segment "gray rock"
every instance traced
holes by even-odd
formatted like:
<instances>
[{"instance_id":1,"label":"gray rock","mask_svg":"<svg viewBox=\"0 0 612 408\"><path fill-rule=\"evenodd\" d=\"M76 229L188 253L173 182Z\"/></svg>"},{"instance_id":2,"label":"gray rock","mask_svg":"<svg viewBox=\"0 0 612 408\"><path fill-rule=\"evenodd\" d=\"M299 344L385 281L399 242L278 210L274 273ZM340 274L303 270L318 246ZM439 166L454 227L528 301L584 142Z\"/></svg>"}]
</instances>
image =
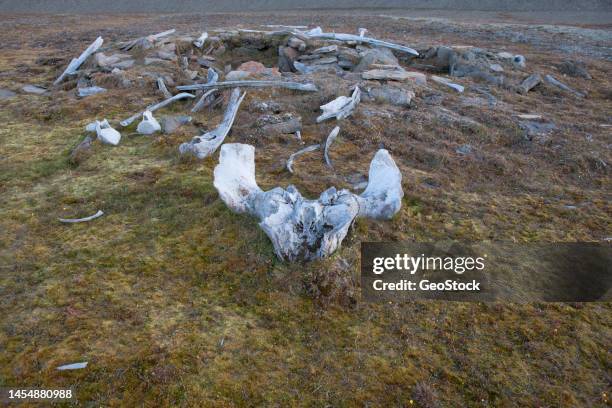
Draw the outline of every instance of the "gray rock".
<instances>
[{"instance_id":1,"label":"gray rock","mask_svg":"<svg viewBox=\"0 0 612 408\"><path fill-rule=\"evenodd\" d=\"M499 64L491 64L489 68L490 68L491 71L501 73L499 72L504 72L504 71L503 67Z\"/></svg>"},{"instance_id":2,"label":"gray rock","mask_svg":"<svg viewBox=\"0 0 612 408\"><path fill-rule=\"evenodd\" d=\"M284 113L286 114L274 115L264 115L258 118L256 122L256 126L259 126L263 134L293 134L299 131L301 131L302 127L301 117L291 113Z\"/></svg>"},{"instance_id":3,"label":"gray rock","mask_svg":"<svg viewBox=\"0 0 612 408\"><path fill-rule=\"evenodd\" d=\"M249 107L250 112L251 111L266 112L279 113L283 110L281 104L277 102L273 101L254 101Z\"/></svg>"},{"instance_id":4,"label":"gray rock","mask_svg":"<svg viewBox=\"0 0 612 408\"><path fill-rule=\"evenodd\" d=\"M225 75L225 79L226 81L230 81L243 80L249 78L251 75L251 73L247 71L236 70L232 71L231 71Z\"/></svg>"},{"instance_id":5,"label":"gray rock","mask_svg":"<svg viewBox=\"0 0 612 408\"><path fill-rule=\"evenodd\" d=\"M177 55L173 52L163 51L159 51L155 54L158 58L170 61L176 61L177 59Z\"/></svg>"},{"instance_id":6,"label":"gray rock","mask_svg":"<svg viewBox=\"0 0 612 408\"><path fill-rule=\"evenodd\" d=\"M78 88L77 92L79 97L85 97L93 95L100 93L102 93L108 91L104 88L96 86L92 86L90 87Z\"/></svg>"},{"instance_id":7,"label":"gray rock","mask_svg":"<svg viewBox=\"0 0 612 408\"><path fill-rule=\"evenodd\" d=\"M415 95L413 91L401 88L394 87L390 86L383 86L379 88L374 88L368 89L367 95L375 100L387 103L398 106L409 106L411 102Z\"/></svg>"},{"instance_id":8,"label":"gray rock","mask_svg":"<svg viewBox=\"0 0 612 408\"><path fill-rule=\"evenodd\" d=\"M318 59L313 61L312 64L315 65L321 65L332 64L338 62L337 57L333 56L329 57L327 57Z\"/></svg>"},{"instance_id":9,"label":"gray rock","mask_svg":"<svg viewBox=\"0 0 612 408\"><path fill-rule=\"evenodd\" d=\"M540 75L536 73L531 75L524 80L517 88L517 92L524 94L528 93L529 91L538 85L542 82L542 79Z\"/></svg>"},{"instance_id":10,"label":"gray rock","mask_svg":"<svg viewBox=\"0 0 612 408\"><path fill-rule=\"evenodd\" d=\"M556 127L554 123L550 122L526 121L519 122L519 126L525 133L526 139L531 140L535 137L540 136L545 136L551 133Z\"/></svg>"},{"instance_id":11,"label":"gray rock","mask_svg":"<svg viewBox=\"0 0 612 408\"><path fill-rule=\"evenodd\" d=\"M7 89L4 89L0 88L0 99L8 99L13 97L17 94L16 93Z\"/></svg>"},{"instance_id":12,"label":"gray rock","mask_svg":"<svg viewBox=\"0 0 612 408\"><path fill-rule=\"evenodd\" d=\"M206 56L200 56L202 57L198 57L197 61L199 65L201 65L203 67L209 68L213 67L216 60L214 57Z\"/></svg>"},{"instance_id":13,"label":"gray rock","mask_svg":"<svg viewBox=\"0 0 612 408\"><path fill-rule=\"evenodd\" d=\"M149 65L167 65L169 62L166 60L165 60L158 58L149 57L145 57L144 61L144 65L148 66Z\"/></svg>"},{"instance_id":14,"label":"gray rock","mask_svg":"<svg viewBox=\"0 0 612 408\"><path fill-rule=\"evenodd\" d=\"M328 46L322 47L314 50L313 52L312 50L312 54L321 54L334 53L338 51L338 46L336 45L330 45Z\"/></svg>"},{"instance_id":15,"label":"gray rock","mask_svg":"<svg viewBox=\"0 0 612 408\"><path fill-rule=\"evenodd\" d=\"M72 151L70 155L69 162L75 165L77 165L81 163L90 156L92 144L94 140L92 136L86 136L84 140L76 147Z\"/></svg>"},{"instance_id":16,"label":"gray rock","mask_svg":"<svg viewBox=\"0 0 612 408\"><path fill-rule=\"evenodd\" d=\"M192 121L192 117L184 115L180 115L176 116L163 116L160 121L162 132L166 134L170 134L176 131L179 127L189 123Z\"/></svg>"},{"instance_id":17,"label":"gray rock","mask_svg":"<svg viewBox=\"0 0 612 408\"><path fill-rule=\"evenodd\" d=\"M568 75L572 77L577 77L587 79L592 79L591 75L587 71L584 62L567 60L556 66L562 74Z\"/></svg>"},{"instance_id":18,"label":"gray rock","mask_svg":"<svg viewBox=\"0 0 612 408\"><path fill-rule=\"evenodd\" d=\"M354 69L356 72L360 72L368 70L372 64L381 64L388 65L399 66L399 62L395 56L392 51L386 48L373 48L365 51L361 54L361 60Z\"/></svg>"},{"instance_id":19,"label":"gray rock","mask_svg":"<svg viewBox=\"0 0 612 408\"><path fill-rule=\"evenodd\" d=\"M31 93L35 94L40 95L47 93L49 91L45 88L34 85L27 85L23 87L22 86L22 91L27 93Z\"/></svg>"},{"instance_id":20,"label":"gray rock","mask_svg":"<svg viewBox=\"0 0 612 408\"><path fill-rule=\"evenodd\" d=\"M278 67L280 72L296 72L296 69L294 65L295 60L298 56L297 51L291 47L287 47L279 46L278 51Z\"/></svg>"},{"instance_id":21,"label":"gray rock","mask_svg":"<svg viewBox=\"0 0 612 408\"><path fill-rule=\"evenodd\" d=\"M306 43L302 40L298 38L294 37L292 37L288 40L287 45L290 47L302 52L306 49Z\"/></svg>"},{"instance_id":22,"label":"gray rock","mask_svg":"<svg viewBox=\"0 0 612 408\"><path fill-rule=\"evenodd\" d=\"M456 149L456 153L463 155L467 155L471 154L473 149L471 145L469 144L464 144Z\"/></svg>"},{"instance_id":23,"label":"gray rock","mask_svg":"<svg viewBox=\"0 0 612 408\"><path fill-rule=\"evenodd\" d=\"M113 68L122 69L128 69L135 65L135 60L131 59L126 59L128 60L121 61L112 65Z\"/></svg>"}]
</instances>

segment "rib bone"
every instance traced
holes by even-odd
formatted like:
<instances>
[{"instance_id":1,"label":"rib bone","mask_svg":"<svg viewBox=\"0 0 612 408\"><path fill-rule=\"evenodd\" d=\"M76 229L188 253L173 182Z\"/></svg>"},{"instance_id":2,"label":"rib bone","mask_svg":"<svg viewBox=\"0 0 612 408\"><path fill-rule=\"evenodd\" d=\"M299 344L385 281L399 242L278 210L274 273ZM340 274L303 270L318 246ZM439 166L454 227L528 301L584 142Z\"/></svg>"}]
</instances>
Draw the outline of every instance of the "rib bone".
<instances>
[{"instance_id":1,"label":"rib bone","mask_svg":"<svg viewBox=\"0 0 612 408\"><path fill-rule=\"evenodd\" d=\"M415 50L408 47L372 38L358 35L335 33L326 33L322 32L321 27L316 28L305 32L296 32L308 38L316 38L327 39L346 42L353 41L370 44L376 46L383 47L407 53L411 55L417 56L420 54Z\"/></svg>"},{"instance_id":2,"label":"rib bone","mask_svg":"<svg viewBox=\"0 0 612 408\"><path fill-rule=\"evenodd\" d=\"M303 91L318 91L315 85L311 83L284 82L284 81L245 80L243 81L225 81L212 83L178 86L177 89L185 91L203 89L209 89L214 87L220 89L224 88L245 87L263 88L266 87L278 87Z\"/></svg>"},{"instance_id":3,"label":"rib bone","mask_svg":"<svg viewBox=\"0 0 612 408\"><path fill-rule=\"evenodd\" d=\"M336 138L340 130L340 129L337 125L330 133L327 138L325 145L324 151L324 155L325 161L328 167L333 168L333 166L329 157L329 148L333 142Z\"/></svg>"},{"instance_id":4,"label":"rib bone","mask_svg":"<svg viewBox=\"0 0 612 408\"><path fill-rule=\"evenodd\" d=\"M158 88L162 93L165 98L170 98L173 96L172 95L169 91L166 86L163 78L162 77L158 77L157 80L157 84Z\"/></svg>"},{"instance_id":5,"label":"rib bone","mask_svg":"<svg viewBox=\"0 0 612 408\"><path fill-rule=\"evenodd\" d=\"M103 42L102 37L98 37L78 58L72 60L68 66L60 76L56 80L53 85L58 85L67 75L71 75L75 73L80 66L84 63L87 58L98 50L102 46Z\"/></svg>"},{"instance_id":6,"label":"rib bone","mask_svg":"<svg viewBox=\"0 0 612 408\"><path fill-rule=\"evenodd\" d=\"M184 143L179 146L179 150L181 154L185 154L190 153L201 159L205 158L215 152L222 143L229 132L234 121L240 105L246 94L246 92L240 95L240 89L236 88L232 92L223 120L219 126L214 130L203 135L194 137L191 141Z\"/></svg>"},{"instance_id":7,"label":"rib bone","mask_svg":"<svg viewBox=\"0 0 612 408\"><path fill-rule=\"evenodd\" d=\"M289 159L287 160L286 167L289 172L293 174L294 173L293 168L293 163L296 157L297 157L305 153L314 151L315 150L319 149L320 145L319 144L315 144L304 148L290 155Z\"/></svg>"},{"instance_id":8,"label":"rib bone","mask_svg":"<svg viewBox=\"0 0 612 408\"><path fill-rule=\"evenodd\" d=\"M95 214L87 217L75 219L70 219L58 218L59 221L65 223L77 223L90 221L97 218L102 216L105 213L99 209Z\"/></svg>"},{"instance_id":9,"label":"rib bone","mask_svg":"<svg viewBox=\"0 0 612 408\"><path fill-rule=\"evenodd\" d=\"M300 259L309 260L328 256L338 248L357 216L380 218L389 218L399 211L403 194L401 186L401 174L387 151L382 149L377 152L370 166L370 180L365 192L360 197L346 190L337 190L333 187L323 192L317 200L306 200L293 185L285 189L278 187L268 191L261 190L256 183L255 177L254 146L242 144L226 144L221 147L219 163L214 169L214 183L222 200L234 211L240 213L248 213L258 218L260 227L264 230L272 242L277 256L282 260L295 261Z\"/></svg>"},{"instance_id":10,"label":"rib bone","mask_svg":"<svg viewBox=\"0 0 612 408\"><path fill-rule=\"evenodd\" d=\"M158 103L150 106L145 109L146 110L153 112L172 103L172 102L186 98L195 98L195 96L189 93L180 93L171 97ZM128 126L142 115L145 111L139 112L124 120L119 123L124 127Z\"/></svg>"}]
</instances>

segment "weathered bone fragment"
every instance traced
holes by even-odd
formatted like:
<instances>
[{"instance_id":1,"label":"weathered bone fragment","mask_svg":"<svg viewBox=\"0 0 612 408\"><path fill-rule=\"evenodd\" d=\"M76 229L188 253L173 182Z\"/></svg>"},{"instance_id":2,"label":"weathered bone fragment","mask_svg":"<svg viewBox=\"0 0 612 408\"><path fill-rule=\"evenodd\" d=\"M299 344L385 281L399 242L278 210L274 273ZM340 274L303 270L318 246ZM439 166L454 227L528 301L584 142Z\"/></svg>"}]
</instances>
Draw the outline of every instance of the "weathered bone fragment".
<instances>
[{"instance_id":1,"label":"weathered bone fragment","mask_svg":"<svg viewBox=\"0 0 612 408\"><path fill-rule=\"evenodd\" d=\"M318 91L315 85L311 83L300 83L294 82L255 80L245 80L243 81L228 81L216 82L212 84L208 83L204 84L198 84L178 86L177 89L185 91L204 89L217 88L222 89L226 88L243 87L263 88L268 87L278 87L295 90L306 91Z\"/></svg>"},{"instance_id":2,"label":"weathered bone fragment","mask_svg":"<svg viewBox=\"0 0 612 408\"><path fill-rule=\"evenodd\" d=\"M415 75L411 72L395 69L372 69L374 70L369 70L362 73L362 78L368 80L385 80L404 81L410 79L414 79Z\"/></svg>"},{"instance_id":3,"label":"weathered bone fragment","mask_svg":"<svg viewBox=\"0 0 612 408\"><path fill-rule=\"evenodd\" d=\"M377 219L390 219L400 210L403 193L401 183L402 175L388 151L384 149L380 149L375 155L370 165L368 180L368 184L364 192L358 197L359 205L359 216L362 216Z\"/></svg>"},{"instance_id":4,"label":"weathered bone fragment","mask_svg":"<svg viewBox=\"0 0 612 408\"><path fill-rule=\"evenodd\" d=\"M109 122L105 118L102 122L98 121L95 121L95 129L98 139L102 142L108 144L114 145L118 145L121 138L121 134L116 130L110 126ZM86 128L89 129L89 126Z\"/></svg>"},{"instance_id":5,"label":"weathered bone fragment","mask_svg":"<svg viewBox=\"0 0 612 408\"><path fill-rule=\"evenodd\" d=\"M361 92L358 86L356 86L351 96L352 97L341 96L330 102L319 107L324 112L315 120L319 123L330 118L335 117L339 120L343 119L351 115L359 101L360 103Z\"/></svg>"},{"instance_id":6,"label":"weathered bone fragment","mask_svg":"<svg viewBox=\"0 0 612 408\"><path fill-rule=\"evenodd\" d=\"M143 114L143 118L141 122L137 125L137 132L146 135L150 135L156 132L161 130L161 127L158 121L155 119L150 111L146 110Z\"/></svg>"},{"instance_id":7,"label":"weathered bone fragment","mask_svg":"<svg viewBox=\"0 0 612 408\"><path fill-rule=\"evenodd\" d=\"M517 91L522 94L526 94L532 89L542 82L542 77L538 74L536 73L529 76L518 86Z\"/></svg>"},{"instance_id":8,"label":"weathered bone fragment","mask_svg":"<svg viewBox=\"0 0 612 408\"><path fill-rule=\"evenodd\" d=\"M200 37L193 42L194 45L198 48L202 48L205 42L208 37L208 33L207 32L203 32Z\"/></svg>"},{"instance_id":9,"label":"weathered bone fragment","mask_svg":"<svg viewBox=\"0 0 612 408\"><path fill-rule=\"evenodd\" d=\"M210 105L215 101L214 94L218 89L214 88L207 91L196 103L191 110L191 112L196 112ZM219 75L214 68L209 68L207 74L207 84L213 84L218 81Z\"/></svg>"},{"instance_id":10,"label":"weathered bone fragment","mask_svg":"<svg viewBox=\"0 0 612 408\"><path fill-rule=\"evenodd\" d=\"M219 164L214 169L214 183L222 200L233 210L240 213L248 213L258 218L260 227L264 230L272 242L277 256L282 260L295 261L302 259L309 260L328 256L338 248L357 216L364 216L378 218L389 218L399 210L403 193L401 186L401 175L391 157L386 150L379 149L370 166L370 174L368 186L362 195L356 195L346 190L337 190L333 187L323 192L317 200L305 200L293 185L285 189L278 187L268 191L261 190L256 183L255 177L254 146L241 144L224 144L221 149Z\"/></svg>"},{"instance_id":11,"label":"weathered bone fragment","mask_svg":"<svg viewBox=\"0 0 612 408\"><path fill-rule=\"evenodd\" d=\"M108 91L104 88L96 86L93 86L91 87L78 88L77 92L79 97L85 97Z\"/></svg>"},{"instance_id":12,"label":"weathered bone fragment","mask_svg":"<svg viewBox=\"0 0 612 408\"><path fill-rule=\"evenodd\" d=\"M432 74L431 79L435 82L444 85L445 85L451 88L460 93L464 92L464 87L461 85L452 82L446 78L433 75Z\"/></svg>"},{"instance_id":13,"label":"weathered bone fragment","mask_svg":"<svg viewBox=\"0 0 612 408\"><path fill-rule=\"evenodd\" d=\"M291 173L293 174L294 173L293 168L293 163L296 157L306 153L311 152L320 148L320 144L316 144L304 148L292 154L287 161L286 166L287 170Z\"/></svg>"},{"instance_id":14,"label":"weathered bone fragment","mask_svg":"<svg viewBox=\"0 0 612 408\"><path fill-rule=\"evenodd\" d=\"M56 80L52 85L58 85L67 75L71 75L75 73L80 66L84 63L87 58L98 50L102 46L103 42L102 37L98 37L78 58L72 60L68 66L60 76Z\"/></svg>"},{"instance_id":15,"label":"weathered bone fragment","mask_svg":"<svg viewBox=\"0 0 612 408\"><path fill-rule=\"evenodd\" d=\"M193 107L190 111L194 113L197 112L206 107L210 105L214 100L215 99L213 94L218 91L217 87L209 90L205 93L202 96Z\"/></svg>"},{"instance_id":16,"label":"weathered bone fragment","mask_svg":"<svg viewBox=\"0 0 612 408\"><path fill-rule=\"evenodd\" d=\"M83 369L87 367L88 363L89 362L81 362L77 363L74 363L60 366L55 369L62 371L65 370L70 370Z\"/></svg>"},{"instance_id":17,"label":"weathered bone fragment","mask_svg":"<svg viewBox=\"0 0 612 408\"><path fill-rule=\"evenodd\" d=\"M174 96L156 104L150 106L145 109L151 112L153 112L174 102L181 99L190 98L195 98L194 94L186 93L180 93ZM121 126L125 127L130 125L132 123L142 115L144 111L143 112L139 112L124 120L120 122Z\"/></svg>"},{"instance_id":18,"label":"weathered bone fragment","mask_svg":"<svg viewBox=\"0 0 612 408\"><path fill-rule=\"evenodd\" d=\"M327 138L325 144L324 151L324 155L325 161L328 167L333 168L333 166L329 157L329 149L331 145L336 138L339 133L340 129L337 125L330 133Z\"/></svg>"},{"instance_id":19,"label":"weathered bone fragment","mask_svg":"<svg viewBox=\"0 0 612 408\"><path fill-rule=\"evenodd\" d=\"M157 80L157 84L158 88L162 93L165 98L170 98L173 96L167 88L163 78L162 77L158 77Z\"/></svg>"},{"instance_id":20,"label":"weathered bone fragment","mask_svg":"<svg viewBox=\"0 0 612 408\"><path fill-rule=\"evenodd\" d=\"M372 38L358 35L335 33L323 33L319 26L318 28L303 32L297 32L301 35L308 38L316 38L327 39L346 42L351 42L353 41L365 43L380 47L383 47L407 53L411 55L417 56L420 54L415 50L408 47Z\"/></svg>"},{"instance_id":21,"label":"weathered bone fragment","mask_svg":"<svg viewBox=\"0 0 612 408\"><path fill-rule=\"evenodd\" d=\"M97 218L101 217L104 213L100 210L98 210L95 214L87 217L75 219L70 219L58 218L59 221L63 223L77 223L90 221ZM60 369L62 368L57 368Z\"/></svg>"},{"instance_id":22,"label":"weathered bone fragment","mask_svg":"<svg viewBox=\"0 0 612 408\"><path fill-rule=\"evenodd\" d=\"M129 42L125 45L121 47L121 50L127 51L137 46L142 48L147 49L152 47L154 42L164 37L172 34L176 32L174 28L166 31L151 35L139 38L135 40Z\"/></svg>"},{"instance_id":23,"label":"weathered bone fragment","mask_svg":"<svg viewBox=\"0 0 612 408\"><path fill-rule=\"evenodd\" d=\"M194 154L197 158L202 159L214 153L223 142L229 132L237 114L240 105L246 94L246 92L240 95L240 88L235 88L232 92L223 120L219 126L214 130L203 135L194 137L190 142L181 144L178 151L182 154Z\"/></svg>"},{"instance_id":24,"label":"weathered bone fragment","mask_svg":"<svg viewBox=\"0 0 612 408\"><path fill-rule=\"evenodd\" d=\"M334 44L335 45L331 45L318 48L312 51L312 54L319 54L334 53L338 51L338 46Z\"/></svg>"},{"instance_id":25,"label":"weathered bone fragment","mask_svg":"<svg viewBox=\"0 0 612 408\"><path fill-rule=\"evenodd\" d=\"M575 90L572 88L554 78L553 76L549 75L545 75L544 79L548 83L565 91L572 93L577 96L581 98L585 97L585 94Z\"/></svg>"}]
</instances>

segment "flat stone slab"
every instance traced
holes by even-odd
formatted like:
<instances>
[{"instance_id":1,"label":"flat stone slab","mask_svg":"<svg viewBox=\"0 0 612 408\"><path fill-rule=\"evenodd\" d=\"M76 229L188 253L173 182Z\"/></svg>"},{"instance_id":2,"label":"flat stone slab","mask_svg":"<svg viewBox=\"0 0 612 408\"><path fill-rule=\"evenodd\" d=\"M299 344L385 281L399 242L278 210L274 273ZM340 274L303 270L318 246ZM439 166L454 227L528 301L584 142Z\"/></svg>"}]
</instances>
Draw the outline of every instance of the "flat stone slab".
<instances>
[{"instance_id":1,"label":"flat stone slab","mask_svg":"<svg viewBox=\"0 0 612 408\"><path fill-rule=\"evenodd\" d=\"M8 99L13 97L16 96L16 93L7 89L1 89L0 87L0 99Z\"/></svg>"}]
</instances>

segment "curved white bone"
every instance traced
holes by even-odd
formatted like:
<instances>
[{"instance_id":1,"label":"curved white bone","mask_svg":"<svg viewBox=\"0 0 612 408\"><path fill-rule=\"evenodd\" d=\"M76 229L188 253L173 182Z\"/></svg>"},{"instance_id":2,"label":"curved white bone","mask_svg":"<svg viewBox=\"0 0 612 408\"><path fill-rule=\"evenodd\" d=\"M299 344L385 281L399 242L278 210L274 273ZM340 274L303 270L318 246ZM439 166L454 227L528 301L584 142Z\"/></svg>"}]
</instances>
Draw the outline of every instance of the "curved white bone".
<instances>
[{"instance_id":1,"label":"curved white bone","mask_svg":"<svg viewBox=\"0 0 612 408\"><path fill-rule=\"evenodd\" d=\"M137 132L141 134L149 135L161 130L161 127L158 121L155 119L150 111L146 110L143 114L143 118L137 127Z\"/></svg>"},{"instance_id":2,"label":"curved white bone","mask_svg":"<svg viewBox=\"0 0 612 408\"><path fill-rule=\"evenodd\" d=\"M242 81L238 80L236 81L225 81L212 83L177 86L177 89L186 91L190 90L207 89L215 87L218 88L251 87L257 88L272 87L279 87L293 90L308 91L318 91L315 85L311 83L303 83L280 81L252 80L244 80Z\"/></svg>"},{"instance_id":3,"label":"curved white bone","mask_svg":"<svg viewBox=\"0 0 612 408\"><path fill-rule=\"evenodd\" d=\"M333 187L323 192L317 200L304 199L294 186L289 186L286 190L279 187L264 192L258 187L255 178L254 146L242 144L226 144L221 147L219 163L214 169L214 185L217 189L221 198L234 212L251 214L260 220L259 224L273 243L276 255L282 260L295 261L299 259L309 260L328 256L338 248L356 217L363 216L378 218L389 218L400 209L403 194L401 186L401 174L387 151L382 149L377 152L370 166L370 181L366 190L360 197L346 190L337 190Z\"/></svg>"},{"instance_id":4,"label":"curved white bone","mask_svg":"<svg viewBox=\"0 0 612 408\"><path fill-rule=\"evenodd\" d=\"M397 166L387 150L381 148L375 155L370 165L368 180L368 184L364 192L358 197L359 201L359 216L362 216L377 219L389 219L400 210L403 193L401 182L402 176Z\"/></svg>"},{"instance_id":5,"label":"curved white bone","mask_svg":"<svg viewBox=\"0 0 612 408\"><path fill-rule=\"evenodd\" d=\"M411 55L417 56L420 54L415 50L408 47L372 38L359 35L336 33L324 33L320 27L304 32L296 31L296 33L308 38L316 38L327 39L346 42L351 41L366 43L376 46L383 47L407 53Z\"/></svg>"},{"instance_id":6,"label":"curved white bone","mask_svg":"<svg viewBox=\"0 0 612 408\"><path fill-rule=\"evenodd\" d=\"M311 145L300 150L290 155L289 159L287 160L286 167L289 172L293 174L294 173L293 168L293 163L296 157L297 157L305 153L314 151L315 150L319 149L320 145L318 144L314 144L316 145Z\"/></svg>"},{"instance_id":7,"label":"curved white bone","mask_svg":"<svg viewBox=\"0 0 612 408\"><path fill-rule=\"evenodd\" d=\"M170 104L175 101L186 98L195 98L195 96L189 93L180 93L156 104L151 105L145 109L151 112L155 111ZM128 126L141 116L143 112L139 112L124 120L119 123L124 127Z\"/></svg>"},{"instance_id":8,"label":"curved white bone","mask_svg":"<svg viewBox=\"0 0 612 408\"><path fill-rule=\"evenodd\" d=\"M202 48L205 42L208 37L208 33L207 32L203 32L200 37L193 42L194 45L198 48Z\"/></svg>"},{"instance_id":9,"label":"curved white bone","mask_svg":"<svg viewBox=\"0 0 612 408\"><path fill-rule=\"evenodd\" d=\"M116 130L111 127L108 121L105 118L102 122L98 121L95 122L95 130L97 134L97 138L104 143L114 145L118 145L121 138L121 134Z\"/></svg>"},{"instance_id":10,"label":"curved white bone","mask_svg":"<svg viewBox=\"0 0 612 408\"><path fill-rule=\"evenodd\" d=\"M240 95L240 88L235 88L232 92L223 120L219 126L214 130L203 135L197 136L187 143L182 143L179 147L180 154L186 154L190 153L201 159L205 158L215 152L222 143L229 132L234 121L240 105L246 94L246 92Z\"/></svg>"},{"instance_id":11,"label":"curved white bone","mask_svg":"<svg viewBox=\"0 0 612 408\"><path fill-rule=\"evenodd\" d=\"M77 223L90 221L97 218L101 217L105 213L101 210L98 210L96 213L90 216L82 218L74 219L72 219L58 218L59 221L63 223Z\"/></svg>"},{"instance_id":12,"label":"curved white bone","mask_svg":"<svg viewBox=\"0 0 612 408\"><path fill-rule=\"evenodd\" d=\"M96 52L102 45L103 41L102 37L98 37L78 58L72 59L70 63L64 71L56 80L53 85L59 84L65 77L65 76L74 74L77 70L89 56Z\"/></svg>"},{"instance_id":13,"label":"curved white bone","mask_svg":"<svg viewBox=\"0 0 612 408\"><path fill-rule=\"evenodd\" d=\"M337 125L330 133L327 138L324 149L324 155L325 161L328 167L333 168L333 166L329 157L329 149L331 145L336 138L340 130L340 129Z\"/></svg>"},{"instance_id":14,"label":"curved white bone","mask_svg":"<svg viewBox=\"0 0 612 408\"><path fill-rule=\"evenodd\" d=\"M361 92L359 87L355 87L351 97L341 96L326 104L319 107L324 112L315 120L319 123L330 118L335 117L340 120L350 116L360 101Z\"/></svg>"}]
</instances>

